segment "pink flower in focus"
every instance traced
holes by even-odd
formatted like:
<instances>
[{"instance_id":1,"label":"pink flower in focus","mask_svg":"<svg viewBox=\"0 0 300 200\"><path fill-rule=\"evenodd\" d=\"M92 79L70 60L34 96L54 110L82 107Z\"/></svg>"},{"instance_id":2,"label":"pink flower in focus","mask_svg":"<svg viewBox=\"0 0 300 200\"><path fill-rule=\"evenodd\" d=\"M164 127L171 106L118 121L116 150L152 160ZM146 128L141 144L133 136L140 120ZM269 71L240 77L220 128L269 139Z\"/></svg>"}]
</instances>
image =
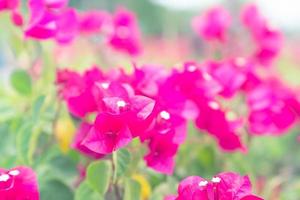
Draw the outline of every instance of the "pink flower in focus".
<instances>
[{"instance_id":1,"label":"pink flower in focus","mask_svg":"<svg viewBox=\"0 0 300 200\"><path fill-rule=\"evenodd\" d=\"M109 43L113 48L117 50L124 51L131 55L136 55L140 53L141 49L140 38L140 34L136 18L133 12L131 12L123 8L119 8L114 15L113 20L113 31L109 39Z\"/></svg>"},{"instance_id":2,"label":"pink flower in focus","mask_svg":"<svg viewBox=\"0 0 300 200\"><path fill-rule=\"evenodd\" d=\"M39 194L37 180L36 176L33 170L27 167L20 166L9 170L1 169L0 167L0 199L3 200L15 200L22 199L39 200Z\"/></svg>"},{"instance_id":3,"label":"pink flower in focus","mask_svg":"<svg viewBox=\"0 0 300 200\"><path fill-rule=\"evenodd\" d=\"M226 39L226 33L228 30L231 23L231 18L229 13L222 7L213 7L201 15L194 18L192 22L192 26L194 30L198 35L206 40L218 40L222 42Z\"/></svg>"},{"instance_id":4,"label":"pink flower in focus","mask_svg":"<svg viewBox=\"0 0 300 200\"><path fill-rule=\"evenodd\" d=\"M93 126L91 124L84 122L82 122L79 127L75 135L75 137L73 142L72 147L82 153L92 158L98 159L103 157L104 155L93 151L86 147L83 143L84 140L91 130Z\"/></svg>"},{"instance_id":5,"label":"pink flower in focus","mask_svg":"<svg viewBox=\"0 0 300 200\"><path fill-rule=\"evenodd\" d=\"M251 193L251 184L248 176L241 176L238 174L230 172L225 172L219 174L215 176L209 181L197 176L192 176L185 179L179 184L178 189L178 196L169 196L164 199L166 200L216 200L214 199L223 200L263 200L263 199L252 194Z\"/></svg>"}]
</instances>

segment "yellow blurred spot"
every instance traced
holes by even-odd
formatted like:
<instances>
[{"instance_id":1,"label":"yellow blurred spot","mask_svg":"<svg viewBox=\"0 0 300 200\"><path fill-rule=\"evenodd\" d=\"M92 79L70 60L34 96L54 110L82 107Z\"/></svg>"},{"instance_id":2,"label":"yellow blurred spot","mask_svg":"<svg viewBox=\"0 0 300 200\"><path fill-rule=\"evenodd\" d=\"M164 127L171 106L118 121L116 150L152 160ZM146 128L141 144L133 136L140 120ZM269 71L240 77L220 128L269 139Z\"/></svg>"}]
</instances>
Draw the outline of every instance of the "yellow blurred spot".
<instances>
[{"instance_id":1,"label":"yellow blurred spot","mask_svg":"<svg viewBox=\"0 0 300 200\"><path fill-rule=\"evenodd\" d=\"M148 181L144 176L139 174L136 174L132 176L133 179L138 182L141 186L141 196L142 200L148 200L151 193L151 187Z\"/></svg>"},{"instance_id":2,"label":"yellow blurred spot","mask_svg":"<svg viewBox=\"0 0 300 200\"><path fill-rule=\"evenodd\" d=\"M76 130L74 125L71 119L69 118L62 118L64 119L60 119L56 122L55 127L54 133L57 141L61 150L63 153L67 153L69 151L72 140Z\"/></svg>"}]
</instances>

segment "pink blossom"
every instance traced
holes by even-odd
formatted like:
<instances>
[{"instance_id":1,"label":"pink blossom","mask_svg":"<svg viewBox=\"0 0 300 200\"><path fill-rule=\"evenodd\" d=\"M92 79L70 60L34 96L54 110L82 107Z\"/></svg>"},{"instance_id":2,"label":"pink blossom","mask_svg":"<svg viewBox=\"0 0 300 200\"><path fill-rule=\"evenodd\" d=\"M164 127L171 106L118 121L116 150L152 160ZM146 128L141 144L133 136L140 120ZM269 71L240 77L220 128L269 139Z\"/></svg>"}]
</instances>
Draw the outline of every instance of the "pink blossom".
<instances>
[{"instance_id":1,"label":"pink blossom","mask_svg":"<svg viewBox=\"0 0 300 200\"><path fill-rule=\"evenodd\" d=\"M251 184L248 176L241 176L238 174L231 172L224 172L215 176L210 180L206 180L200 177L196 176L192 176L185 179L179 184L178 189L178 196L170 196L164 199L166 200L216 200L214 199L223 200L263 200L263 199L252 194L251 193Z\"/></svg>"},{"instance_id":2,"label":"pink blossom","mask_svg":"<svg viewBox=\"0 0 300 200\"><path fill-rule=\"evenodd\" d=\"M81 33L86 34L91 34L98 33L101 31L105 31L104 29L108 27L106 26L110 26L109 23L111 23L111 18L110 14L104 11L98 11L94 10L96 11L90 11L82 13L79 14L79 28Z\"/></svg>"},{"instance_id":3,"label":"pink blossom","mask_svg":"<svg viewBox=\"0 0 300 200\"><path fill-rule=\"evenodd\" d=\"M22 199L39 200L39 194L37 180L35 173L33 170L27 167L20 166L9 170L3 169L0 168L0 199L3 200L13 200Z\"/></svg>"},{"instance_id":4,"label":"pink blossom","mask_svg":"<svg viewBox=\"0 0 300 200\"><path fill-rule=\"evenodd\" d=\"M119 8L116 12L113 17L113 31L109 39L109 43L114 49L118 50L123 51L131 55L136 55L140 53L141 49L140 38L140 34L136 18L133 12L131 12L123 8Z\"/></svg>"},{"instance_id":5,"label":"pink blossom","mask_svg":"<svg viewBox=\"0 0 300 200\"><path fill-rule=\"evenodd\" d=\"M213 7L201 15L198 16L194 18L192 22L192 26L194 30L198 35L206 40L218 40L222 42L226 39L226 33L228 30L231 23L231 18L229 13L222 7Z\"/></svg>"},{"instance_id":6,"label":"pink blossom","mask_svg":"<svg viewBox=\"0 0 300 200\"><path fill-rule=\"evenodd\" d=\"M283 37L281 32L270 25L266 19L262 15L257 7L253 4L248 4L250 5L246 5L241 14L241 18L244 24L250 31L255 42L257 46L256 50L254 53L254 58L261 64L267 66L271 65L278 56L282 48L283 44Z\"/></svg>"},{"instance_id":7,"label":"pink blossom","mask_svg":"<svg viewBox=\"0 0 300 200\"><path fill-rule=\"evenodd\" d=\"M83 142L84 140L91 130L93 126L91 124L84 122L82 122L79 127L75 135L74 141L73 142L72 147L82 153L88 156L96 159L101 158L105 155L101 154L100 154L91 150L84 145Z\"/></svg>"},{"instance_id":8,"label":"pink blossom","mask_svg":"<svg viewBox=\"0 0 300 200\"><path fill-rule=\"evenodd\" d=\"M14 10L18 8L20 3L19 0L0 0L0 11L3 10Z\"/></svg>"},{"instance_id":9,"label":"pink blossom","mask_svg":"<svg viewBox=\"0 0 300 200\"><path fill-rule=\"evenodd\" d=\"M30 20L28 25L25 31L25 36L40 40L51 39L55 39L58 43L62 44L71 42L74 38L78 30L78 22L77 15L75 9L66 8L68 1L64 0L45 0L47 1L39 0L30 0L29 2L30 16Z\"/></svg>"},{"instance_id":10,"label":"pink blossom","mask_svg":"<svg viewBox=\"0 0 300 200\"><path fill-rule=\"evenodd\" d=\"M292 105L296 104L291 104L295 98L289 89L285 88L276 81L272 81L270 82L266 82L248 93L247 97L247 101L249 108L249 116L248 118L250 130L253 134L260 134L258 135L267 134L281 134L285 132L289 128L293 125L297 117Z\"/></svg>"}]
</instances>

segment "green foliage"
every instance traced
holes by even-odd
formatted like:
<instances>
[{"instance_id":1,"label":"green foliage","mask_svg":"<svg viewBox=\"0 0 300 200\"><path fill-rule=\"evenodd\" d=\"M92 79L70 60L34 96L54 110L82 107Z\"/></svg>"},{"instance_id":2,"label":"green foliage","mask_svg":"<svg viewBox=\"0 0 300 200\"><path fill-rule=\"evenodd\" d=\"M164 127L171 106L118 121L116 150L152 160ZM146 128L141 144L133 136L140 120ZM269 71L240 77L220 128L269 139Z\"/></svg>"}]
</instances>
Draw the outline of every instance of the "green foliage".
<instances>
[{"instance_id":1,"label":"green foliage","mask_svg":"<svg viewBox=\"0 0 300 200\"><path fill-rule=\"evenodd\" d=\"M127 179L125 183L125 189L124 200L140 200L140 196L141 188L140 184L136 181L131 179Z\"/></svg>"},{"instance_id":2,"label":"green foliage","mask_svg":"<svg viewBox=\"0 0 300 200\"><path fill-rule=\"evenodd\" d=\"M105 195L109 187L110 182L112 174L112 167L110 162L106 161L95 161L88 166L87 171L87 181L90 186L101 195Z\"/></svg>"},{"instance_id":3,"label":"green foliage","mask_svg":"<svg viewBox=\"0 0 300 200\"><path fill-rule=\"evenodd\" d=\"M17 69L11 75L11 83L14 89L19 93L27 96L31 94L32 90L32 81L30 77L26 71L25 70Z\"/></svg>"},{"instance_id":4,"label":"green foliage","mask_svg":"<svg viewBox=\"0 0 300 200\"><path fill-rule=\"evenodd\" d=\"M41 183L40 189L41 199L44 200L73 200L74 198L74 196L72 190L62 182L58 180L52 179L54 180L49 180L43 183Z\"/></svg>"}]
</instances>

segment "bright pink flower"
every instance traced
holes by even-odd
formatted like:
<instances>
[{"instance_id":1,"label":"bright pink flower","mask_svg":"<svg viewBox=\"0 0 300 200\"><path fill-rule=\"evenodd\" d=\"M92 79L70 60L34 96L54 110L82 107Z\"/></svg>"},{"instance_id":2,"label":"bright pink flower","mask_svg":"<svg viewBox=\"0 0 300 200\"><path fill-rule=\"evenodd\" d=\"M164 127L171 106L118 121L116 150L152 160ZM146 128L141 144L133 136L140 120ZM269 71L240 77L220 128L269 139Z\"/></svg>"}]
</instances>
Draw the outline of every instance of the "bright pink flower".
<instances>
[{"instance_id":1,"label":"bright pink flower","mask_svg":"<svg viewBox=\"0 0 300 200\"><path fill-rule=\"evenodd\" d=\"M81 33L86 34L91 34L98 33L101 31L106 31L102 29L106 29L108 25L111 21L111 17L109 13L102 11L88 11L90 12L81 13L79 16L79 28Z\"/></svg>"},{"instance_id":2,"label":"bright pink flower","mask_svg":"<svg viewBox=\"0 0 300 200\"><path fill-rule=\"evenodd\" d=\"M215 40L224 41L226 38L226 33L228 30L231 23L231 18L229 13L222 7L214 7L208 10L203 14L194 18L192 22L192 26L194 30L198 35L206 40Z\"/></svg>"},{"instance_id":3,"label":"bright pink flower","mask_svg":"<svg viewBox=\"0 0 300 200\"><path fill-rule=\"evenodd\" d=\"M200 113L196 120L196 126L200 129L205 130L217 139L219 145L223 150L228 151L242 150L244 153L246 150L241 141L238 133L236 133L236 129L240 127L241 123L241 119L232 119L229 112L223 111L219 103L215 101L210 101L206 103L201 102L203 101L198 100L197 104L199 107Z\"/></svg>"},{"instance_id":4,"label":"bright pink flower","mask_svg":"<svg viewBox=\"0 0 300 200\"><path fill-rule=\"evenodd\" d=\"M131 55L136 55L141 52L140 35L136 18L133 12L131 12L123 8L119 8L114 15L113 20L113 32L109 40L109 44L115 49L117 50L124 51Z\"/></svg>"},{"instance_id":5,"label":"bright pink flower","mask_svg":"<svg viewBox=\"0 0 300 200\"><path fill-rule=\"evenodd\" d=\"M3 200L17 200L22 199L39 200L39 194L37 180L36 176L33 170L27 167L23 167L21 166L9 170L1 169L0 167L0 199Z\"/></svg>"},{"instance_id":6,"label":"bright pink flower","mask_svg":"<svg viewBox=\"0 0 300 200\"><path fill-rule=\"evenodd\" d=\"M11 18L13 22L16 26L22 26L24 22L23 23L23 19L22 15L18 12L20 11L14 10L12 13Z\"/></svg>"},{"instance_id":7,"label":"bright pink flower","mask_svg":"<svg viewBox=\"0 0 300 200\"><path fill-rule=\"evenodd\" d=\"M233 96L243 85L245 82L247 77L245 71L238 67L233 64L235 63L227 62L210 62L209 61L208 66L210 73L214 78L216 80L222 85L222 91L219 93L224 97L229 98Z\"/></svg>"},{"instance_id":8,"label":"bright pink flower","mask_svg":"<svg viewBox=\"0 0 300 200\"><path fill-rule=\"evenodd\" d=\"M93 158L98 159L103 157L104 155L93 151L86 147L83 143L84 140L91 130L93 126L91 124L84 122L82 122L79 127L75 135L74 141L72 145L73 148L86 155Z\"/></svg>"},{"instance_id":9,"label":"bright pink flower","mask_svg":"<svg viewBox=\"0 0 300 200\"><path fill-rule=\"evenodd\" d=\"M18 8L20 3L19 0L0 0L0 11L3 10L14 10Z\"/></svg>"},{"instance_id":10,"label":"bright pink flower","mask_svg":"<svg viewBox=\"0 0 300 200\"><path fill-rule=\"evenodd\" d=\"M262 15L257 7L253 4L248 4L243 10L241 16L243 22L245 26L249 29L251 33L253 38L257 45L257 49L254 54L254 58L261 64L266 66L271 65L274 59L277 58L282 48L283 42L283 37L281 32L273 28Z\"/></svg>"},{"instance_id":11,"label":"bright pink flower","mask_svg":"<svg viewBox=\"0 0 300 200\"><path fill-rule=\"evenodd\" d=\"M230 172L225 172L217 175L213 177L211 181L202 178L197 176L192 176L185 179L179 184L178 189L178 196L170 196L164 199L166 200L217 200L215 199L222 200L264 200L258 197L251 194L251 184L248 176L241 176L238 174Z\"/></svg>"},{"instance_id":12,"label":"bright pink flower","mask_svg":"<svg viewBox=\"0 0 300 200\"><path fill-rule=\"evenodd\" d=\"M45 0L47 1L39 0L29 0L30 17L30 21L25 31L25 36L40 40L51 39L55 39L58 43L62 44L71 42L74 38L78 30L78 24L77 15L75 9L66 8L68 1L64 0Z\"/></svg>"},{"instance_id":13,"label":"bright pink flower","mask_svg":"<svg viewBox=\"0 0 300 200\"><path fill-rule=\"evenodd\" d=\"M260 135L265 134L281 134L285 132L289 128L293 125L297 117L292 103L295 97L292 94L287 88L285 88L276 81L270 81L272 82L267 82L256 88L248 93L247 100L249 108L249 116L248 120L251 133Z\"/></svg>"}]
</instances>

